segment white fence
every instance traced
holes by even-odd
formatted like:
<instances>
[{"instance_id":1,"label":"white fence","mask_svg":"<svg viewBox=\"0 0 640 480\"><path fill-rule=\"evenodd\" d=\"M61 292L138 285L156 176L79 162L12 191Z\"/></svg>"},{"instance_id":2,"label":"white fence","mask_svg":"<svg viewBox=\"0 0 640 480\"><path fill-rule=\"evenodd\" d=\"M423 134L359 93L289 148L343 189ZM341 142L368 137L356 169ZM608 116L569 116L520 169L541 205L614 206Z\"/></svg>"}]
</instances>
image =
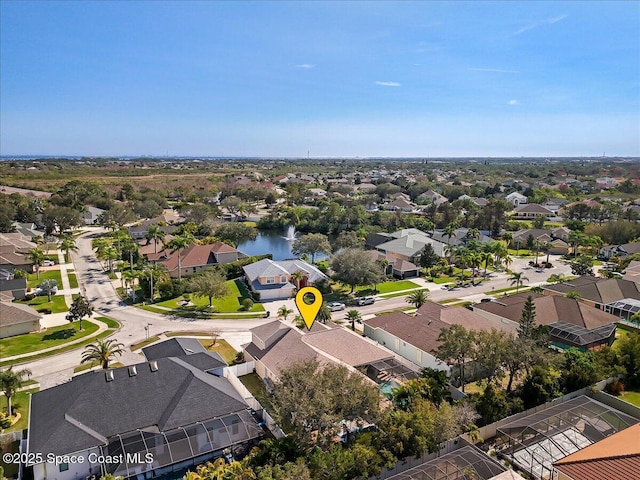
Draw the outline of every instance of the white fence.
<instances>
[{"instance_id":1,"label":"white fence","mask_svg":"<svg viewBox=\"0 0 640 480\"><path fill-rule=\"evenodd\" d=\"M225 370L231 370L235 376L238 377L252 373L255 369L255 361L247 362L226 367Z\"/></svg>"}]
</instances>

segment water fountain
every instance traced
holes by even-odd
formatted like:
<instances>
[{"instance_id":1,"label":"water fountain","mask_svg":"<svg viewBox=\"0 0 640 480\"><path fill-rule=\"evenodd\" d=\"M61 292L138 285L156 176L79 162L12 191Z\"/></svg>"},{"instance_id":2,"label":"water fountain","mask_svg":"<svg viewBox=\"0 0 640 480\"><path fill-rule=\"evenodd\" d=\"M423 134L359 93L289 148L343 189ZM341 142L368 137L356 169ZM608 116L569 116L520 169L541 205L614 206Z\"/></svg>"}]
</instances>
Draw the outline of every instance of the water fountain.
<instances>
[{"instance_id":1,"label":"water fountain","mask_svg":"<svg viewBox=\"0 0 640 480\"><path fill-rule=\"evenodd\" d=\"M293 225L289 225L291 226L288 226L286 231L286 235L284 238L288 241L294 241L296 238L296 233L295 228Z\"/></svg>"}]
</instances>

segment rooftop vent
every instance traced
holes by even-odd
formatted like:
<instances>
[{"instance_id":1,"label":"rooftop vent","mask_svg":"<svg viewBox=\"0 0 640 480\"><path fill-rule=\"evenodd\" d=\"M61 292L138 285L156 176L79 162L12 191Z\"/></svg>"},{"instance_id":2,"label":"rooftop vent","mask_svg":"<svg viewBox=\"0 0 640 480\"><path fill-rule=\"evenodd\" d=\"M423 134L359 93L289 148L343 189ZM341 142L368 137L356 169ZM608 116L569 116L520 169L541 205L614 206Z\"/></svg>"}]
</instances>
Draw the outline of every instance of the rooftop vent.
<instances>
[{"instance_id":1,"label":"rooftop vent","mask_svg":"<svg viewBox=\"0 0 640 480\"><path fill-rule=\"evenodd\" d=\"M107 382L113 381L114 379L114 375L113 370L109 370L105 372L105 378Z\"/></svg>"},{"instance_id":2,"label":"rooftop vent","mask_svg":"<svg viewBox=\"0 0 640 480\"><path fill-rule=\"evenodd\" d=\"M156 360L154 360L149 362L150 369L153 373L154 372L158 370L158 365Z\"/></svg>"},{"instance_id":3,"label":"rooftop vent","mask_svg":"<svg viewBox=\"0 0 640 480\"><path fill-rule=\"evenodd\" d=\"M132 377L137 375L137 369L135 365L133 366L129 366L128 369L129 376Z\"/></svg>"}]
</instances>

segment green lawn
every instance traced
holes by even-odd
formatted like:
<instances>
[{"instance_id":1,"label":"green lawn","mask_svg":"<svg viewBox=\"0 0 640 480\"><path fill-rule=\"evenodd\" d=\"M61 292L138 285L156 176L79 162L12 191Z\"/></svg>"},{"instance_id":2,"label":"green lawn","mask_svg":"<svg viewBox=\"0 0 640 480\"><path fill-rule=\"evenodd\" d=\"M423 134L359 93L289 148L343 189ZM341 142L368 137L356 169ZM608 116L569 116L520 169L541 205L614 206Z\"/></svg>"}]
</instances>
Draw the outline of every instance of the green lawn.
<instances>
[{"instance_id":1,"label":"green lawn","mask_svg":"<svg viewBox=\"0 0 640 480\"><path fill-rule=\"evenodd\" d=\"M26 304L32 307L39 312L48 311L44 313L59 313L68 311L68 308L65 302L63 295L56 295L52 296L51 302L48 301L48 297L46 295L36 297L31 300L27 301L17 301L16 303Z\"/></svg>"},{"instance_id":2,"label":"green lawn","mask_svg":"<svg viewBox=\"0 0 640 480\"><path fill-rule=\"evenodd\" d=\"M269 395L267 391L264 383L260 377L255 373L250 373L252 374L245 375L238 378L243 384L253 395L267 411L272 410L271 404L269 400Z\"/></svg>"},{"instance_id":3,"label":"green lawn","mask_svg":"<svg viewBox=\"0 0 640 480\"><path fill-rule=\"evenodd\" d=\"M2 353L1 357L6 357L33 352L60 345L95 333L99 327L94 323L85 320L83 323L83 330L80 332L78 321L64 325L49 328L42 332L26 334L7 338L0 340L0 349Z\"/></svg>"},{"instance_id":4,"label":"green lawn","mask_svg":"<svg viewBox=\"0 0 640 480\"><path fill-rule=\"evenodd\" d=\"M93 317L97 320L101 321L106 324L107 324L108 328L116 329L120 327L120 323L114 320L107 317L103 317L101 316L99 317Z\"/></svg>"},{"instance_id":5,"label":"green lawn","mask_svg":"<svg viewBox=\"0 0 640 480\"><path fill-rule=\"evenodd\" d=\"M514 293L516 293L516 286L512 286L514 287L511 287L500 289L493 290L485 292L488 295L492 295L499 294L507 292ZM518 293L529 290L532 288L530 286L522 285L520 285L518 289Z\"/></svg>"},{"instance_id":6,"label":"green lawn","mask_svg":"<svg viewBox=\"0 0 640 480\"><path fill-rule=\"evenodd\" d=\"M132 352L136 350L140 349L146 346L159 340L161 339L157 336L153 336L146 340L142 341L131 345L130 349Z\"/></svg>"},{"instance_id":7,"label":"green lawn","mask_svg":"<svg viewBox=\"0 0 640 480\"><path fill-rule=\"evenodd\" d=\"M227 296L220 298L214 298L212 302L214 312L225 313L243 312L244 310L241 303L244 298L250 298L249 293L243 283L239 280L231 280L226 282L230 292ZM174 309L189 310L178 305L178 301L185 299L181 296L173 299L158 303L157 305ZM207 297L196 297L190 294L190 299L196 308L191 307L191 310L197 310L197 307L208 307L209 302ZM264 307L259 303L255 303L249 311L254 312L259 312L264 311ZM202 311L208 311L203 308Z\"/></svg>"},{"instance_id":8,"label":"green lawn","mask_svg":"<svg viewBox=\"0 0 640 480\"><path fill-rule=\"evenodd\" d=\"M210 352L215 352L219 353L222 357L228 364L232 364L237 354L236 350L223 339L216 339L215 345L212 345L212 338L202 338L198 341Z\"/></svg>"},{"instance_id":9,"label":"green lawn","mask_svg":"<svg viewBox=\"0 0 640 480\"><path fill-rule=\"evenodd\" d=\"M375 291L373 285L361 286L357 286L354 291L356 297L378 294L388 294L404 290L419 289L421 286L409 280L399 280L397 281L388 281L377 284ZM328 294L334 296L337 298L343 298L348 295L350 291L350 287L339 284L332 284L333 294Z\"/></svg>"},{"instance_id":10,"label":"green lawn","mask_svg":"<svg viewBox=\"0 0 640 480\"><path fill-rule=\"evenodd\" d=\"M27 275L28 284L28 288L36 288L43 280L48 279L52 279L57 280L58 284L58 288L62 288L62 280L60 270L51 270L47 271L41 271L38 279L35 273Z\"/></svg>"},{"instance_id":11,"label":"green lawn","mask_svg":"<svg viewBox=\"0 0 640 480\"><path fill-rule=\"evenodd\" d=\"M456 277L446 276L440 276L442 277L437 277L433 279L433 282L437 284L441 284L454 282L458 281Z\"/></svg>"},{"instance_id":12,"label":"green lawn","mask_svg":"<svg viewBox=\"0 0 640 480\"><path fill-rule=\"evenodd\" d=\"M20 420L10 427L2 432L4 433L22 430L28 428L29 408L29 394L37 392L38 388L18 392L12 399L12 409L19 412L21 416ZM6 412L6 400L4 396L0 399L2 407L2 411Z\"/></svg>"},{"instance_id":13,"label":"green lawn","mask_svg":"<svg viewBox=\"0 0 640 480\"><path fill-rule=\"evenodd\" d=\"M74 373L77 373L89 370L94 367L99 366L95 362L89 362L81 364L75 367L74 368ZM125 365L120 362L109 363L109 368L118 368L123 366Z\"/></svg>"},{"instance_id":14,"label":"green lawn","mask_svg":"<svg viewBox=\"0 0 640 480\"><path fill-rule=\"evenodd\" d=\"M637 406L640 407L640 391L628 391L619 397L619 398L627 402Z\"/></svg>"},{"instance_id":15,"label":"green lawn","mask_svg":"<svg viewBox=\"0 0 640 480\"><path fill-rule=\"evenodd\" d=\"M75 273L69 273L68 276L70 284L70 288L78 288L79 284L78 283L77 277Z\"/></svg>"}]
</instances>

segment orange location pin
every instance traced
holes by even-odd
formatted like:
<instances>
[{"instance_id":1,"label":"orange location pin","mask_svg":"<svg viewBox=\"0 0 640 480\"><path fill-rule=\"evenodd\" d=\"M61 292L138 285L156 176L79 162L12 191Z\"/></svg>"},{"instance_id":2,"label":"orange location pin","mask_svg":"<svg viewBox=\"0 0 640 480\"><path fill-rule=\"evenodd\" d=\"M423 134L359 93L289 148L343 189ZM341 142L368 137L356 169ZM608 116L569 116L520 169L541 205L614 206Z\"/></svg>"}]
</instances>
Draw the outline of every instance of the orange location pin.
<instances>
[{"instance_id":1,"label":"orange location pin","mask_svg":"<svg viewBox=\"0 0 640 480\"><path fill-rule=\"evenodd\" d=\"M310 330L322 305L323 301L322 293L316 287L304 287L297 292L295 299L296 305L308 329ZM304 300L304 296L310 294L314 296L314 301L308 305Z\"/></svg>"}]
</instances>

